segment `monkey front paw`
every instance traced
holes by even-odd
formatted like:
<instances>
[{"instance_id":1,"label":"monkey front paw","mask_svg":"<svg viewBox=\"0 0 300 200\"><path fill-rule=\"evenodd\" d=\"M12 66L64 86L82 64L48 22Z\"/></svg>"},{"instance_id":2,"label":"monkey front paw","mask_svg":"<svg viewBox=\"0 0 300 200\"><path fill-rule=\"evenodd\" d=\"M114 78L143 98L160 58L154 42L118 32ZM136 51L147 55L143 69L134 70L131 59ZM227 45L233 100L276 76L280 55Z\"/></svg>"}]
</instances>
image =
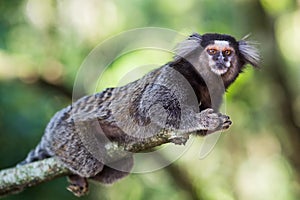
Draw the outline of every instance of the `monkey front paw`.
<instances>
[{"instance_id":1,"label":"monkey front paw","mask_svg":"<svg viewBox=\"0 0 300 200\"><path fill-rule=\"evenodd\" d=\"M229 127L232 123L229 117L229 116L221 114L222 113L215 113L214 110L209 108L205 110L200 113L200 122L203 127L203 130L215 131L228 129Z\"/></svg>"},{"instance_id":2,"label":"monkey front paw","mask_svg":"<svg viewBox=\"0 0 300 200\"><path fill-rule=\"evenodd\" d=\"M229 128L232 123L232 121L231 121L229 116L221 114L222 113L218 113L220 121L220 123L216 130L216 131L219 130L225 130Z\"/></svg>"}]
</instances>

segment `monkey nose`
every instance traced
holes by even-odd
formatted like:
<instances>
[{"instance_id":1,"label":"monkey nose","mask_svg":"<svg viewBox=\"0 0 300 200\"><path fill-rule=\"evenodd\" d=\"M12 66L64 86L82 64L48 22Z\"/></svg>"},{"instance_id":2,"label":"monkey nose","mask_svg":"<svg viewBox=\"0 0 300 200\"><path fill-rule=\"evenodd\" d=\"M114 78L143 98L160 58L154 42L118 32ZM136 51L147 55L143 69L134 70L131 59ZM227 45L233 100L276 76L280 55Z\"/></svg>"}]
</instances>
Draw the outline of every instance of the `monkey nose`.
<instances>
[{"instance_id":1,"label":"monkey nose","mask_svg":"<svg viewBox=\"0 0 300 200\"><path fill-rule=\"evenodd\" d=\"M222 57L221 58L220 57L216 63L219 68L224 67L225 67L225 63L226 64Z\"/></svg>"},{"instance_id":2,"label":"monkey nose","mask_svg":"<svg viewBox=\"0 0 300 200\"><path fill-rule=\"evenodd\" d=\"M224 57L221 55L219 55L218 60L218 62L224 62Z\"/></svg>"},{"instance_id":3,"label":"monkey nose","mask_svg":"<svg viewBox=\"0 0 300 200\"><path fill-rule=\"evenodd\" d=\"M222 69L226 68L226 66L224 62L217 62L216 65L218 69Z\"/></svg>"}]
</instances>

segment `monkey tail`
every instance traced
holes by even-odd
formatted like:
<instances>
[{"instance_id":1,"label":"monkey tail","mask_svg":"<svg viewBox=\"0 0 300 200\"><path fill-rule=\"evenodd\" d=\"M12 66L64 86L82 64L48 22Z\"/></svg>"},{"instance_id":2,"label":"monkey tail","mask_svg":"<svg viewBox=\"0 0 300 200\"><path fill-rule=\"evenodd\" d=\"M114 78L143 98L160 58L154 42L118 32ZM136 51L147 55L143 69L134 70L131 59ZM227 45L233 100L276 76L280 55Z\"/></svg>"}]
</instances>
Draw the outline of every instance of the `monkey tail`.
<instances>
[{"instance_id":1,"label":"monkey tail","mask_svg":"<svg viewBox=\"0 0 300 200\"><path fill-rule=\"evenodd\" d=\"M17 164L18 166L23 165L34 162L39 160L43 160L43 159L51 157L51 156L47 151L45 147L44 140L42 139L40 143L36 146L36 148L30 151L26 158L26 159L21 162Z\"/></svg>"}]
</instances>

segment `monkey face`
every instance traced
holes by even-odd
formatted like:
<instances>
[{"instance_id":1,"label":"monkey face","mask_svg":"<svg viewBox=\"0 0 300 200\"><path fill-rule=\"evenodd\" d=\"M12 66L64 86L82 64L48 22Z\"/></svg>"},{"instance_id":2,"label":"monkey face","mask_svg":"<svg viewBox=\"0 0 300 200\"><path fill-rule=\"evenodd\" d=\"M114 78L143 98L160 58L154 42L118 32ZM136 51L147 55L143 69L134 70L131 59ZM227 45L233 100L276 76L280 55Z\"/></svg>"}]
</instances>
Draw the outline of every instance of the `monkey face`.
<instances>
[{"instance_id":1,"label":"monkey face","mask_svg":"<svg viewBox=\"0 0 300 200\"><path fill-rule=\"evenodd\" d=\"M208 64L211 71L218 75L222 75L226 73L232 65L232 61L234 60L234 56L236 55L234 48L230 45L228 41L219 40L215 40L212 44L210 44L205 48L205 52L207 53L208 60Z\"/></svg>"},{"instance_id":2,"label":"monkey face","mask_svg":"<svg viewBox=\"0 0 300 200\"><path fill-rule=\"evenodd\" d=\"M176 53L175 60L185 59L190 58L193 56L199 56L198 60L200 65L200 70L209 70L213 73L217 75L222 76L223 81L228 84L232 83L245 66L246 64L250 64L254 67L258 67L260 60L260 55L258 51L253 42L244 40L247 38L238 41L233 37L229 35L214 33L209 33L202 35L194 33L186 40L178 44L175 50Z\"/></svg>"}]
</instances>

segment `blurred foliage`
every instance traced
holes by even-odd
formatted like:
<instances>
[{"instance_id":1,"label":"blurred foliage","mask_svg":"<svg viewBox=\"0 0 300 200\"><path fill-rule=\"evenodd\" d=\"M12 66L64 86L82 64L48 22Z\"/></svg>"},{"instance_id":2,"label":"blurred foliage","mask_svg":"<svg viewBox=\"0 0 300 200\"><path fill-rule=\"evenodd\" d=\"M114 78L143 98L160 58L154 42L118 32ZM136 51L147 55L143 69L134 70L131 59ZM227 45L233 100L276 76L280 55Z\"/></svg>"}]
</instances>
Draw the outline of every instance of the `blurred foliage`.
<instances>
[{"instance_id":1,"label":"blurred foliage","mask_svg":"<svg viewBox=\"0 0 300 200\"><path fill-rule=\"evenodd\" d=\"M70 95L77 71L89 52L101 42L114 35L133 28L154 26L173 29L187 35L193 32L215 32L231 34L239 39L251 32L251 39L258 41L263 57L262 67L259 71L248 68L228 91L223 109L231 116L233 124L229 131L223 134L210 155L203 160L197 159L203 139L197 138L192 146L172 167L178 168L185 178L180 180L177 174L171 173L170 167L146 174L134 174L111 186L104 186L93 182L90 195L81 199L219 199L230 200L235 199L282 200L300 199L300 162L297 153L299 149L300 103L300 51L299 47L300 35L300 1L292 0L273 1L269 0L214 0L188 0L184 1L170 0L147 0L143 1L101 0L76 1L68 0L1 0L0 5L0 157L0 168L12 167L24 158L29 151L37 144L47 123L53 114L71 102ZM123 76L138 67L150 63L152 58L163 63L171 57L167 52L148 54L142 51L137 51L121 57L106 70L100 85L96 90L117 85ZM26 190L22 193L4 198L8 200L19 199L78 199L64 189L67 184L64 177ZM152 65L144 68L148 70L157 66ZM142 72L134 71L139 77ZM290 113L284 114L290 107Z\"/></svg>"}]
</instances>

